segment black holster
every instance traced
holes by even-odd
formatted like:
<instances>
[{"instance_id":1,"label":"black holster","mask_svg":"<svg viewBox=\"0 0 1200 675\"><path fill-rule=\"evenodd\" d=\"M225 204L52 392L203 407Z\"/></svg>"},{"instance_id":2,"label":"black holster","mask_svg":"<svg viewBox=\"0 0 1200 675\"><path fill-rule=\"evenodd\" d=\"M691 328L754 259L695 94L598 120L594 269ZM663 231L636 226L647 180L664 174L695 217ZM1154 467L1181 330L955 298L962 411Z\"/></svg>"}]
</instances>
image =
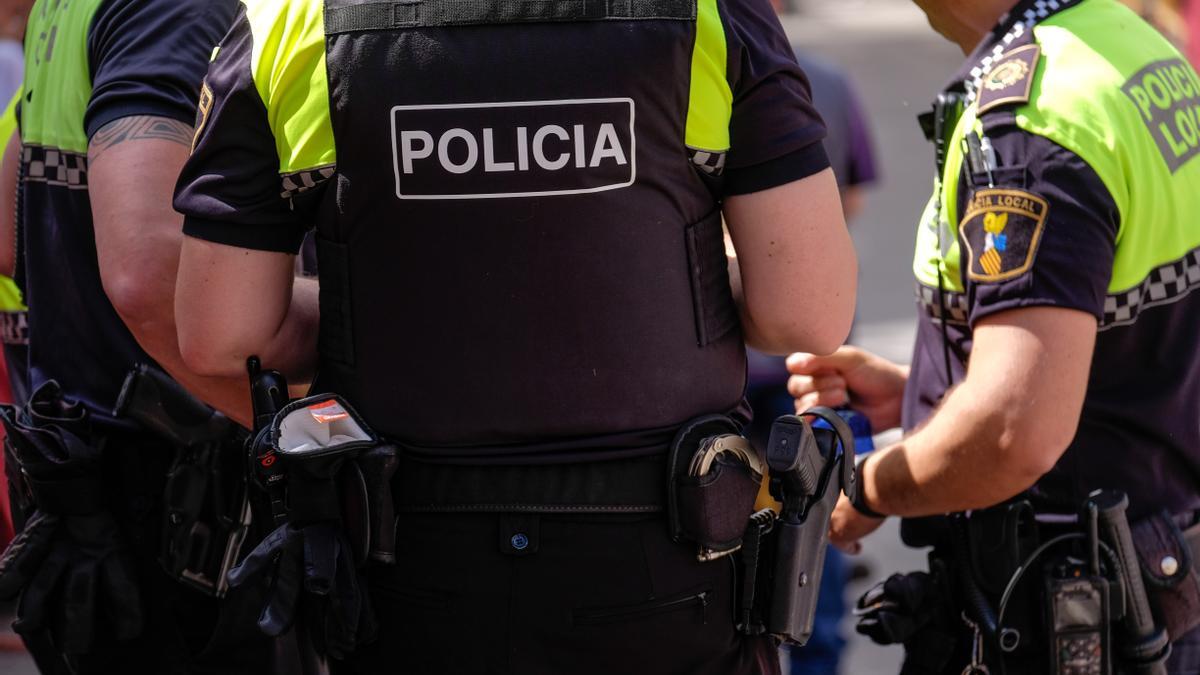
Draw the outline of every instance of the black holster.
<instances>
[{"instance_id":1,"label":"black holster","mask_svg":"<svg viewBox=\"0 0 1200 675\"><path fill-rule=\"evenodd\" d=\"M853 433L832 409L815 408L798 415L781 416L773 425L767 450L771 495L783 506L777 517L772 510L759 511L751 518L745 532L741 558L743 585L739 598L738 627L746 635L768 633L781 642L804 645L811 636L827 544L830 517L839 496L855 489ZM830 424L832 430L812 428L805 417L818 417Z\"/></svg>"},{"instance_id":2,"label":"black holster","mask_svg":"<svg viewBox=\"0 0 1200 675\"><path fill-rule=\"evenodd\" d=\"M250 510L242 455L246 433L223 415L197 399L157 368L142 364L128 374L114 411L115 416L131 419L159 438L172 449L174 456L164 484L161 546L158 558L166 572L178 581L207 595L223 598L228 590L228 573L236 562L246 539L250 522Z\"/></svg>"}]
</instances>

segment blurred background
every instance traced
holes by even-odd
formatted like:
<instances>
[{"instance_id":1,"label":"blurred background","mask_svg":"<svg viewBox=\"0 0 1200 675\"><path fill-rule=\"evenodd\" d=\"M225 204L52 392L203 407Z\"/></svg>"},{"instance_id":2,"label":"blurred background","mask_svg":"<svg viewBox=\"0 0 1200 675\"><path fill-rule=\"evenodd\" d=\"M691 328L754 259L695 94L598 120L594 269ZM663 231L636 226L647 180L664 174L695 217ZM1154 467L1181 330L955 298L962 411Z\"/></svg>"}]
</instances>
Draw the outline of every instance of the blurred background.
<instances>
[{"instance_id":1,"label":"blurred background","mask_svg":"<svg viewBox=\"0 0 1200 675\"><path fill-rule=\"evenodd\" d=\"M843 182L860 183L854 194L847 194L847 203L854 205L850 220L861 270L858 318L852 341L898 362L909 362L915 316L910 266L917 220L932 188L932 150L922 136L915 119L963 58L959 50L932 32L911 0L779 0L783 25L794 45L819 64L823 80L838 86L817 106L836 111L830 125L849 137L834 141L847 161L840 171ZM861 577L845 587L845 599L850 606L867 586L895 571L908 571L924 567L924 553L902 547L894 520L867 542L863 554L848 561ZM1190 53L1194 62L1200 61L1200 0L1126 0ZM19 82L21 34L29 0L0 0L0 98L6 101ZM841 633L848 641L841 655L839 671L846 674L885 675L899 671L900 649L878 647L854 634L851 617L842 619ZM5 610L0 606L0 675L31 675L36 672L9 628ZM804 672L831 672L812 663ZM1188 44L1188 26L1195 38ZM850 120L856 107L862 115ZM877 446L889 439L876 438Z\"/></svg>"}]
</instances>

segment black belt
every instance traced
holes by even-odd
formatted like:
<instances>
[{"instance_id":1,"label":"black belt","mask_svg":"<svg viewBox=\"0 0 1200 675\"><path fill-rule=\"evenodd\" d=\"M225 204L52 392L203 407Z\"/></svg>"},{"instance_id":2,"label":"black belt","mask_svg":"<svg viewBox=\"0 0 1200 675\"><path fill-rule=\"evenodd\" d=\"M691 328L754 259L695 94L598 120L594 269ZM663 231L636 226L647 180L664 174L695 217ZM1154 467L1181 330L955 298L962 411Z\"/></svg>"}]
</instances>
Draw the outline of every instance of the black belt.
<instances>
[{"instance_id":1,"label":"black belt","mask_svg":"<svg viewBox=\"0 0 1200 675\"><path fill-rule=\"evenodd\" d=\"M542 465L467 465L431 463L403 456L392 485L397 513L595 513L618 514L654 513L665 511L666 455L644 457L566 464Z\"/></svg>"}]
</instances>

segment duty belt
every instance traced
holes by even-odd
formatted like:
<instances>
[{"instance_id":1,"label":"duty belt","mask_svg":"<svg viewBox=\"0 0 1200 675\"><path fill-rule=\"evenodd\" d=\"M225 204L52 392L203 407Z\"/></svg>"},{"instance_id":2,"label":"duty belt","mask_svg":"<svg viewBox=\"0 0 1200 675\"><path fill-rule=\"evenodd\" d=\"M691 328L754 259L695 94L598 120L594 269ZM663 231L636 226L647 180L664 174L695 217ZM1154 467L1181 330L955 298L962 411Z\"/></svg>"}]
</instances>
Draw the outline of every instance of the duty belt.
<instances>
[{"instance_id":1,"label":"duty belt","mask_svg":"<svg viewBox=\"0 0 1200 675\"><path fill-rule=\"evenodd\" d=\"M657 513L665 510L666 455L653 456L580 463L545 465L466 465L434 463L402 455L394 484L396 512L419 513L490 513L507 512L536 513Z\"/></svg>"}]
</instances>

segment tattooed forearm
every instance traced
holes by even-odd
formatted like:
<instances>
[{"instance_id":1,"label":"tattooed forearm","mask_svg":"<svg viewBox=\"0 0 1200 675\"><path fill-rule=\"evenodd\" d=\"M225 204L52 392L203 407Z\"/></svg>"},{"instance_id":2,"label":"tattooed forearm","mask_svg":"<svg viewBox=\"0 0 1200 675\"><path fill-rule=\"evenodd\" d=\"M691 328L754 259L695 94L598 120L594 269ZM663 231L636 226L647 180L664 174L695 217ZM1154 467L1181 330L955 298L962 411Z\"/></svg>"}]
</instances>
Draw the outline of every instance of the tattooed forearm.
<instances>
[{"instance_id":1,"label":"tattooed forearm","mask_svg":"<svg viewBox=\"0 0 1200 675\"><path fill-rule=\"evenodd\" d=\"M172 119L155 116L133 116L115 120L100 128L93 136L89 145L89 158L94 160L108 149L127 141L149 139L167 140L187 147L191 146L193 129L190 125Z\"/></svg>"}]
</instances>

